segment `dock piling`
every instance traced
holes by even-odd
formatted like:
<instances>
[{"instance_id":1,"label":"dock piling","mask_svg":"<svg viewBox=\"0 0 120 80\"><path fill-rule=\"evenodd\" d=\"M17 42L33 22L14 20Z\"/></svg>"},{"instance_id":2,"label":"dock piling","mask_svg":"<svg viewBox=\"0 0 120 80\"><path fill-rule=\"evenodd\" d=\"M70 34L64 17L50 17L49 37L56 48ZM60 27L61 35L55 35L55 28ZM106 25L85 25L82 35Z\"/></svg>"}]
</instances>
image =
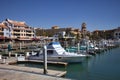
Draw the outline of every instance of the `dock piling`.
<instances>
[{"instance_id":1,"label":"dock piling","mask_svg":"<svg viewBox=\"0 0 120 80\"><path fill-rule=\"evenodd\" d=\"M44 46L44 56L43 54L44 60L44 74L45 74L49 73L47 71L47 48L48 47Z\"/></svg>"}]
</instances>

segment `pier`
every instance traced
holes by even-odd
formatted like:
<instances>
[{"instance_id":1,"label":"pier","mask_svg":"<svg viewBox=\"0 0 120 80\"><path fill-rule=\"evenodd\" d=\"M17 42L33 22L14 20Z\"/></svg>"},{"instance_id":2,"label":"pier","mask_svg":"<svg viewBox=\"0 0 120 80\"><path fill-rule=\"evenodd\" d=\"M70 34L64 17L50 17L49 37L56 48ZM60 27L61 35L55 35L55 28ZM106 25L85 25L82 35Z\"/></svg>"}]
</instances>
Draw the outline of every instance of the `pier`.
<instances>
[{"instance_id":1,"label":"pier","mask_svg":"<svg viewBox=\"0 0 120 80\"><path fill-rule=\"evenodd\" d=\"M13 70L9 69L11 70L7 69L3 68L5 69L1 68L0 68L0 80L69 80L71 79L67 79L53 76L49 75L36 74L32 72L31 73L29 72L21 71Z\"/></svg>"},{"instance_id":2,"label":"pier","mask_svg":"<svg viewBox=\"0 0 120 80\"><path fill-rule=\"evenodd\" d=\"M16 64L18 62L30 62L39 63L43 64L43 61L41 60L30 60L26 59L23 61L17 61L17 58L13 57L5 59L5 63L1 58L0 63L4 63L2 64L6 63L4 64L11 64L9 65ZM65 66L65 68L68 64L69 63L63 62L59 62L51 61L47 61L47 64L54 65L58 65Z\"/></svg>"},{"instance_id":3,"label":"pier","mask_svg":"<svg viewBox=\"0 0 120 80\"><path fill-rule=\"evenodd\" d=\"M8 58L4 61L6 62L4 64L2 60L0 60L1 65L0 63L0 80L12 80L10 79L19 80L41 80L39 79L44 80L69 80L67 79L61 78L59 77L65 76L66 72L67 71L63 71L51 70L46 70L48 71L46 75L44 75L43 71L44 73L43 69L39 68L24 67L17 66L11 65L8 64L16 63L17 61L18 60L14 57L10 57L12 58ZM42 61L30 61L33 62L41 62L42 64ZM56 64L62 64L63 66L63 63L53 63ZM26 61L28 61L27 59ZM22 77L23 75L23 79ZM10 74L12 75L9 75ZM26 75L28 76L25 76Z\"/></svg>"}]
</instances>

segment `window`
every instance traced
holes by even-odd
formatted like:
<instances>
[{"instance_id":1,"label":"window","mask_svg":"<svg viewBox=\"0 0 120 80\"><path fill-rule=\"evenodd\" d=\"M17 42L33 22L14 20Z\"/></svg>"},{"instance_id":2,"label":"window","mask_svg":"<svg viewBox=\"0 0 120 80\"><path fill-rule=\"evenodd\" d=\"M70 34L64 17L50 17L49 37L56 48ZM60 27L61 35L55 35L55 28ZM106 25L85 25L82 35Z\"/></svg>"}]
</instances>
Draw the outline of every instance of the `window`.
<instances>
[{"instance_id":1,"label":"window","mask_svg":"<svg viewBox=\"0 0 120 80\"><path fill-rule=\"evenodd\" d=\"M2 31L4 31L4 28L2 28Z\"/></svg>"},{"instance_id":2,"label":"window","mask_svg":"<svg viewBox=\"0 0 120 80\"><path fill-rule=\"evenodd\" d=\"M53 53L53 50L47 50L47 54L50 55L54 54Z\"/></svg>"}]
</instances>

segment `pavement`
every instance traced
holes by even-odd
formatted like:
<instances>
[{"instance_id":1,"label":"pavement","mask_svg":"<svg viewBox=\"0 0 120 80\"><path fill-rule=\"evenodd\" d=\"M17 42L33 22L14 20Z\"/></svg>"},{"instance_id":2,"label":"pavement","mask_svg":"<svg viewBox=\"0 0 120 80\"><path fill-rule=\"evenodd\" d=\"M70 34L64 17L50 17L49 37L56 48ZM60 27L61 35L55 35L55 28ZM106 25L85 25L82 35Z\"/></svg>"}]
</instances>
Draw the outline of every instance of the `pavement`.
<instances>
[{"instance_id":1,"label":"pavement","mask_svg":"<svg viewBox=\"0 0 120 80\"><path fill-rule=\"evenodd\" d=\"M12 70L10 70L0 69L0 80L71 80L69 79L62 78L58 77L48 76L49 75L36 74L25 72L18 71Z\"/></svg>"}]
</instances>

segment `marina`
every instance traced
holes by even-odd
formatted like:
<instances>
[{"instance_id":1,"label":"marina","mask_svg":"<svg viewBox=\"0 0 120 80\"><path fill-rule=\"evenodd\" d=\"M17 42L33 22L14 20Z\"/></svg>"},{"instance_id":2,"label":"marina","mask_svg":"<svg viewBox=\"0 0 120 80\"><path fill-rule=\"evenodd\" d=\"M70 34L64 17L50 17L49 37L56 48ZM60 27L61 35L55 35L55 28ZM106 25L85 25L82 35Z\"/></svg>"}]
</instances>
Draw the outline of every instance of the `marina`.
<instances>
[{"instance_id":1,"label":"marina","mask_svg":"<svg viewBox=\"0 0 120 80\"><path fill-rule=\"evenodd\" d=\"M21 73L21 72L26 74L27 73L36 75L40 74L41 75L50 76L55 78L58 77L63 77L61 78L66 79L85 80L96 80L96 74L93 74L95 70L96 71L96 67L98 70L98 72L96 72L95 73L99 73L99 68L100 70L102 68L106 70L107 70L105 66L106 64L111 62L104 63L107 61L103 61L101 62L101 59L103 60L104 60L104 57L109 58L109 55L116 56L113 54L117 52L113 52L115 51L119 52L119 45L118 45L114 43L109 43L109 45L103 41L101 45L99 42L99 47L95 47L94 45L89 45L91 44L89 40L87 41L86 39L85 45L81 47L82 43L80 46L79 44L75 47L73 47L71 48L75 50L72 52L69 51L71 50L65 50L64 47L61 46L59 42L53 42L55 41L46 44L46 47L44 44L44 47L38 48L34 44L34 47L30 46L30 50L27 48L19 50L19 52L16 52L16 50L12 50L10 56L8 52L4 53L4 55L1 55L0 64L1 62L0 67L1 71L5 72L7 71L11 73L11 70L17 74ZM100 72L101 73L97 75L97 80L102 79L100 78L104 78L99 75L103 74L103 73ZM108 76L104 76L105 80L110 78L106 78ZM90 54L90 51L93 51L93 54ZM100 66L104 66L105 67L98 67ZM5 52L4 49L3 52ZM26 47L28 47L27 45ZM67 49L69 49L68 47ZM11 77L10 75L9 77ZM100 52L97 52L98 51ZM106 72L105 74L106 75Z\"/></svg>"},{"instance_id":2,"label":"marina","mask_svg":"<svg viewBox=\"0 0 120 80\"><path fill-rule=\"evenodd\" d=\"M120 73L119 66L120 68L120 61L119 63L120 59L119 60L120 55L119 52L120 50L119 46L118 48L114 48L109 50L96 55L97 56L93 56L89 58L85 58L87 59L85 60L81 63L68 64L65 69L65 67L57 67L57 64L56 66L48 65L48 68L51 69L64 71L65 70L67 72L65 76L65 78L68 78L78 80L119 80L120 78L118 74ZM35 67L37 68L41 66L41 64L29 63L31 64L27 63L21 63L16 65L20 66ZM40 67L43 68L43 67L44 66Z\"/></svg>"},{"instance_id":3,"label":"marina","mask_svg":"<svg viewBox=\"0 0 120 80\"><path fill-rule=\"evenodd\" d=\"M120 0L95 0L93 1L87 0L33 0L1 0L0 27L0 80L120 80L120 75L119 77L120 71L120 19L119 15L120 11Z\"/></svg>"},{"instance_id":4,"label":"marina","mask_svg":"<svg viewBox=\"0 0 120 80\"><path fill-rule=\"evenodd\" d=\"M96 80L96 75L97 74L97 78L97 80L101 79L102 78L104 79L102 76L104 76L105 80L109 79L110 78L106 78L107 76L108 77L105 72L106 77L101 71L99 76L99 69L103 68L103 69L107 70L105 66L103 67L98 67L106 64L110 65L106 63L110 63L111 62L103 63L107 61L105 61L99 62L100 59L104 60L104 57L106 57L106 60L108 55L108 59L111 54L114 58L115 55L113 54L117 52L113 52L115 51L119 52L119 46L116 46L112 45L114 46L109 46L102 48L99 53L95 53L95 55L90 54L87 54L87 48L84 49L84 52L80 53L76 53L79 55L80 54L85 55L83 54L88 55L84 57L83 56L83 60L79 62L77 62L73 57L73 61L75 61L75 62L71 62L73 63L67 61L67 63L62 57L60 58L59 59L60 55L58 57L59 61L55 60L54 61L52 60L47 59L46 66L46 68L44 64L45 64L43 60L38 58L39 59L29 59L29 55L30 57L32 53L33 58L34 56L37 57L37 54L40 53L38 54L42 57L45 55L41 55L41 52L42 51L36 52L37 47L36 49L35 47L35 52L33 52L34 50L28 54L28 50L26 53L22 52L20 52L16 55L15 53L14 55L12 54L9 58L9 55L3 56L0 60L0 67L1 71L5 72L7 71L11 73L11 70L17 74L19 74L19 72L32 74L36 75L35 74L39 75L37 74L43 75L43 74L48 76L55 77L60 77L64 76L65 79L69 79L82 80ZM52 42L56 44L52 46L46 46L49 47L53 47L50 49L46 48L49 50L52 50L57 47L59 50L55 51L59 53L57 54L61 54L64 56L66 54L62 54L65 50L61 47L58 43L54 42ZM70 51L70 53L71 57L76 56L76 54L73 55ZM79 50L76 48L74 48L74 51L76 52ZM93 74L97 67L98 71ZM48 51L45 53L49 55ZM62 48L63 50L63 52L60 49ZM82 56L78 57L81 58ZM44 52L46 51L43 51L42 52ZM89 57L87 56L89 55ZM10 75L9 77L11 77ZM40 49L41 50L41 47ZM59 51L60 50L60 53ZM50 54L51 56L51 53ZM55 54L56 56L56 53ZM101 64L98 64L99 63ZM96 68L93 68L94 67Z\"/></svg>"}]
</instances>

